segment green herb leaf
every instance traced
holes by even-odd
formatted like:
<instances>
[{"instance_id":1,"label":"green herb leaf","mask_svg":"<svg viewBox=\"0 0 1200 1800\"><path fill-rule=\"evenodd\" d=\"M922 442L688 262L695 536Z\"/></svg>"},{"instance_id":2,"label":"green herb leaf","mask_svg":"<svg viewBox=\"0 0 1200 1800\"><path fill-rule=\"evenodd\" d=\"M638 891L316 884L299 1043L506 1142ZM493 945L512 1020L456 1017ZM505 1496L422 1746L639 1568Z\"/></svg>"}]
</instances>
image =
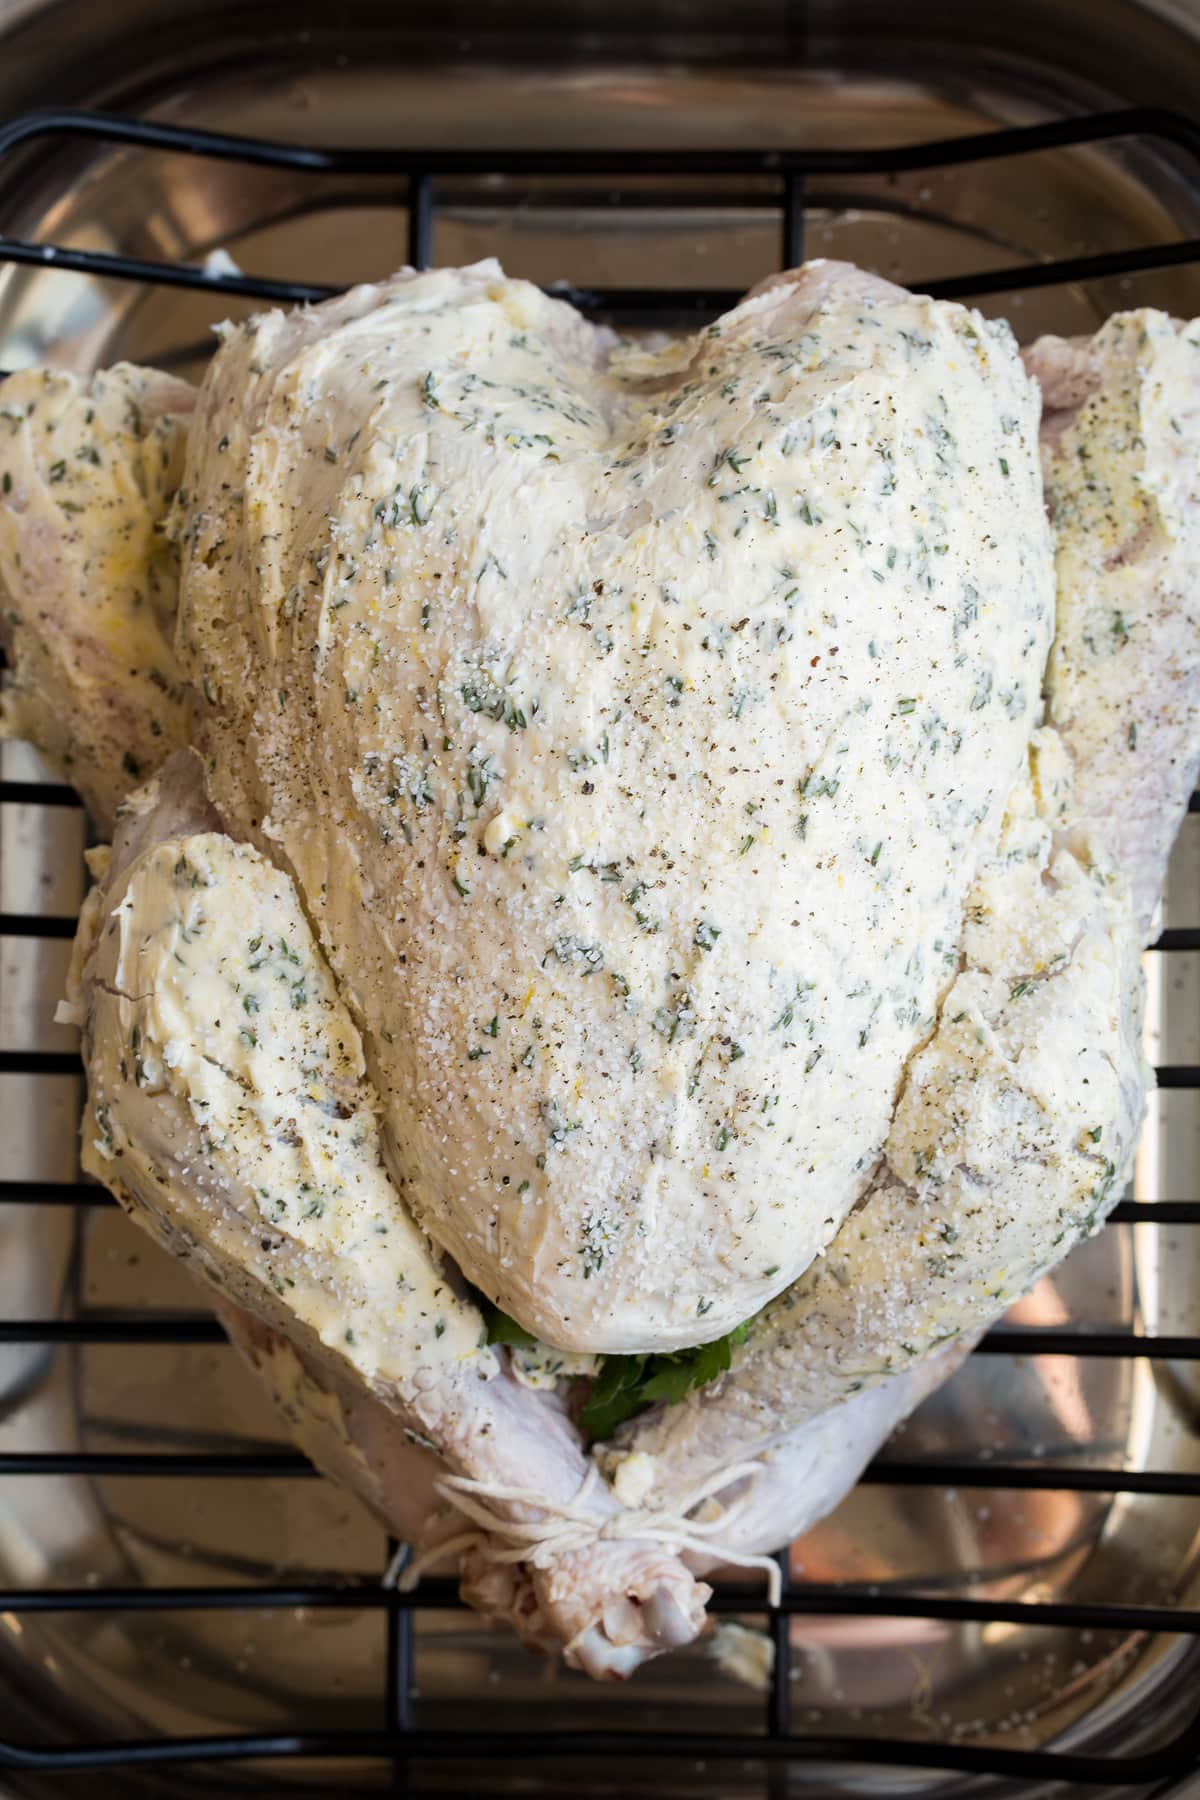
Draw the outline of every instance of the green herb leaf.
<instances>
[{"instance_id":1,"label":"green herb leaf","mask_svg":"<svg viewBox=\"0 0 1200 1800\"><path fill-rule=\"evenodd\" d=\"M619 1425L645 1409L651 1402L641 1397L639 1386L649 1358L642 1356L612 1356L605 1358L580 1415L581 1428L594 1440L608 1439Z\"/></svg>"},{"instance_id":2,"label":"green herb leaf","mask_svg":"<svg viewBox=\"0 0 1200 1800\"><path fill-rule=\"evenodd\" d=\"M538 1341L535 1336L527 1331L514 1320L488 1301L481 1300L480 1305L484 1316L488 1344L501 1344L513 1347L530 1348L536 1345Z\"/></svg>"},{"instance_id":3,"label":"green herb leaf","mask_svg":"<svg viewBox=\"0 0 1200 1800\"><path fill-rule=\"evenodd\" d=\"M581 1427L592 1440L601 1441L611 1436L618 1426L657 1402L673 1404L683 1399L690 1390L710 1383L731 1366L732 1346L744 1341L749 1329L748 1321L717 1340L674 1353L665 1354L604 1357L579 1418Z\"/></svg>"}]
</instances>

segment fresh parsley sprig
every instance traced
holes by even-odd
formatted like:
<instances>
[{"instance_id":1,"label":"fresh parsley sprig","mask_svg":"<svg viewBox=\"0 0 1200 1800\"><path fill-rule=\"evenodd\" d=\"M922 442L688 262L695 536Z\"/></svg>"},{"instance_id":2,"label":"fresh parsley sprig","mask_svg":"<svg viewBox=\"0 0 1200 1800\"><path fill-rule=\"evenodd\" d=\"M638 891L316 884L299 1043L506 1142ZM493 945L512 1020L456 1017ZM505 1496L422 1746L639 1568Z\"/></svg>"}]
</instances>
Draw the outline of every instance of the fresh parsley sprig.
<instances>
[{"instance_id":1,"label":"fresh parsley sprig","mask_svg":"<svg viewBox=\"0 0 1200 1800\"><path fill-rule=\"evenodd\" d=\"M672 1353L633 1355L612 1355L604 1357L579 1416L580 1427L594 1442L608 1439L618 1426L658 1402L670 1404L681 1401L690 1390L710 1383L731 1366L732 1346L744 1341L750 1327L746 1322L727 1334L711 1342Z\"/></svg>"}]
</instances>

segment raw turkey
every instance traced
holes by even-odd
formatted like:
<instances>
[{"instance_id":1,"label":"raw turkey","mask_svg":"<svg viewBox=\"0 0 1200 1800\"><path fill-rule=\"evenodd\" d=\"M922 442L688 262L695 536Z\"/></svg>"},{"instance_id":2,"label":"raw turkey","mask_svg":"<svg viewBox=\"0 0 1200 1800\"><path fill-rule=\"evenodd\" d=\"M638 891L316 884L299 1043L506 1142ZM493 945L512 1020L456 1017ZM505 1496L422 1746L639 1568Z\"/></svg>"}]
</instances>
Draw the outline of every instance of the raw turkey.
<instances>
[{"instance_id":1,"label":"raw turkey","mask_svg":"<svg viewBox=\"0 0 1200 1800\"><path fill-rule=\"evenodd\" d=\"M775 279L697 337L656 350L626 345L489 264L363 287L328 305L230 328L196 399L141 371L113 371L108 387L163 398L63 455L37 421L40 375L17 378L0 538L19 695L9 720L60 760L97 812L183 745L125 804L77 940L72 1002L90 1076L83 1159L154 1234L220 1289L220 1314L310 1454L429 1556L460 1557L467 1597L592 1674L622 1674L701 1629L710 1566L759 1559L834 1505L890 1429L956 1366L979 1331L1102 1219L1125 1185L1143 1104L1138 954L1198 762L1196 444L1200 337L1151 312L1120 316L1087 345L1045 340L1021 360L1007 326L826 263ZM90 410L82 383L49 378L62 417ZM598 1392L636 1396L592 1442Z\"/></svg>"},{"instance_id":2,"label":"raw turkey","mask_svg":"<svg viewBox=\"0 0 1200 1800\"><path fill-rule=\"evenodd\" d=\"M165 513L180 481L194 389L173 378L123 364L85 380L61 371L30 370L8 377L0 391L0 459L4 474L0 504L0 588L6 598L0 634L11 668L0 696L0 730L35 741L79 791L99 829L108 834L119 799L156 768L171 749L187 741L187 691L172 649L178 593L178 555L165 530Z\"/></svg>"}]
</instances>

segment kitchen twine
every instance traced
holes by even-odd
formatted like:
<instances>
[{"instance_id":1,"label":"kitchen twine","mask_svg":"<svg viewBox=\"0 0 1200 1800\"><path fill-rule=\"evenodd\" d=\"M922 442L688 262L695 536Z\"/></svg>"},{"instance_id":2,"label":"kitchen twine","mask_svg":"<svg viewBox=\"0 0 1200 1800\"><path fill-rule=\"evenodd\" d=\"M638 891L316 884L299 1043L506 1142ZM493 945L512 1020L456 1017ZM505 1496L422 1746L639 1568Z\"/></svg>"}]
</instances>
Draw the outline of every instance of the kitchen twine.
<instances>
[{"instance_id":1,"label":"kitchen twine","mask_svg":"<svg viewBox=\"0 0 1200 1800\"><path fill-rule=\"evenodd\" d=\"M655 1541L673 1552L684 1550L715 1557L737 1567L760 1569L767 1577L769 1606L778 1607L781 1596L781 1571L772 1557L733 1550L717 1536L732 1527L751 1498L748 1491L708 1521L693 1520L687 1515L736 1481L761 1475L764 1464L754 1460L718 1470L683 1496L676 1510L634 1507L599 1517L586 1507L601 1477L592 1462L571 1502L551 1502L535 1491L452 1475L435 1482L435 1491L474 1527L442 1542L406 1563L407 1547L403 1545L392 1558L381 1585L411 1592L429 1569L467 1549L476 1550L488 1562L500 1564L526 1563L544 1569L553 1559L586 1549L594 1543L619 1539ZM501 1516L489 1502L536 1508L544 1517L530 1523Z\"/></svg>"}]
</instances>

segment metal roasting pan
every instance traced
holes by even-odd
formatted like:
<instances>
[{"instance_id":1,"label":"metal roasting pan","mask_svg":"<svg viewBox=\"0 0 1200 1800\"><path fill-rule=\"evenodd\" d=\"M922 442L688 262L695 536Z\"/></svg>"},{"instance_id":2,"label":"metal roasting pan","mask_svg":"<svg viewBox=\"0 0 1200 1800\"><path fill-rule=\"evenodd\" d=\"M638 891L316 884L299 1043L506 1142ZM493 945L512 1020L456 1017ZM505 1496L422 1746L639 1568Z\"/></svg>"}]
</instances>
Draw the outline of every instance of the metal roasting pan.
<instances>
[{"instance_id":1,"label":"metal roasting pan","mask_svg":"<svg viewBox=\"0 0 1200 1800\"><path fill-rule=\"evenodd\" d=\"M908 1424L837 1513L791 1549L784 1609L768 1620L755 1586L723 1585L719 1609L772 1632L777 1669L766 1695L725 1675L703 1645L652 1665L622 1689L543 1667L457 1605L449 1582L426 1583L413 1606L377 1588L389 1546L354 1500L312 1477L182 1273L77 1176L75 1035L52 1023L83 883L84 818L23 745L0 757L0 1796L373 1793L578 1796L1200 1795L1200 817L1190 815L1173 859L1160 946L1148 954L1150 1057L1163 1068L1130 1195L1113 1222L1024 1301L956 1379ZM411 257L450 264L496 253L512 273L574 284L586 305L628 327L684 325L800 252L846 257L899 279L975 293L1019 333L1090 331L1111 310L1141 303L1200 313L1200 6L1049 0L985 6L610 0L609 4L176 5L154 0L0 0L0 127L40 109L99 108L124 120L364 152L351 158L200 156L60 115L0 137L0 368L44 360L83 369L124 356L198 374L214 319L253 310L255 299L195 287L206 252L223 246L249 275L305 288L383 275ZM1059 122L1039 137L904 158L896 148ZM190 286L112 276L112 257L193 270ZM1129 106L1157 111L1095 128L1087 118ZM1029 266L1086 258L1074 281Z\"/></svg>"}]
</instances>

